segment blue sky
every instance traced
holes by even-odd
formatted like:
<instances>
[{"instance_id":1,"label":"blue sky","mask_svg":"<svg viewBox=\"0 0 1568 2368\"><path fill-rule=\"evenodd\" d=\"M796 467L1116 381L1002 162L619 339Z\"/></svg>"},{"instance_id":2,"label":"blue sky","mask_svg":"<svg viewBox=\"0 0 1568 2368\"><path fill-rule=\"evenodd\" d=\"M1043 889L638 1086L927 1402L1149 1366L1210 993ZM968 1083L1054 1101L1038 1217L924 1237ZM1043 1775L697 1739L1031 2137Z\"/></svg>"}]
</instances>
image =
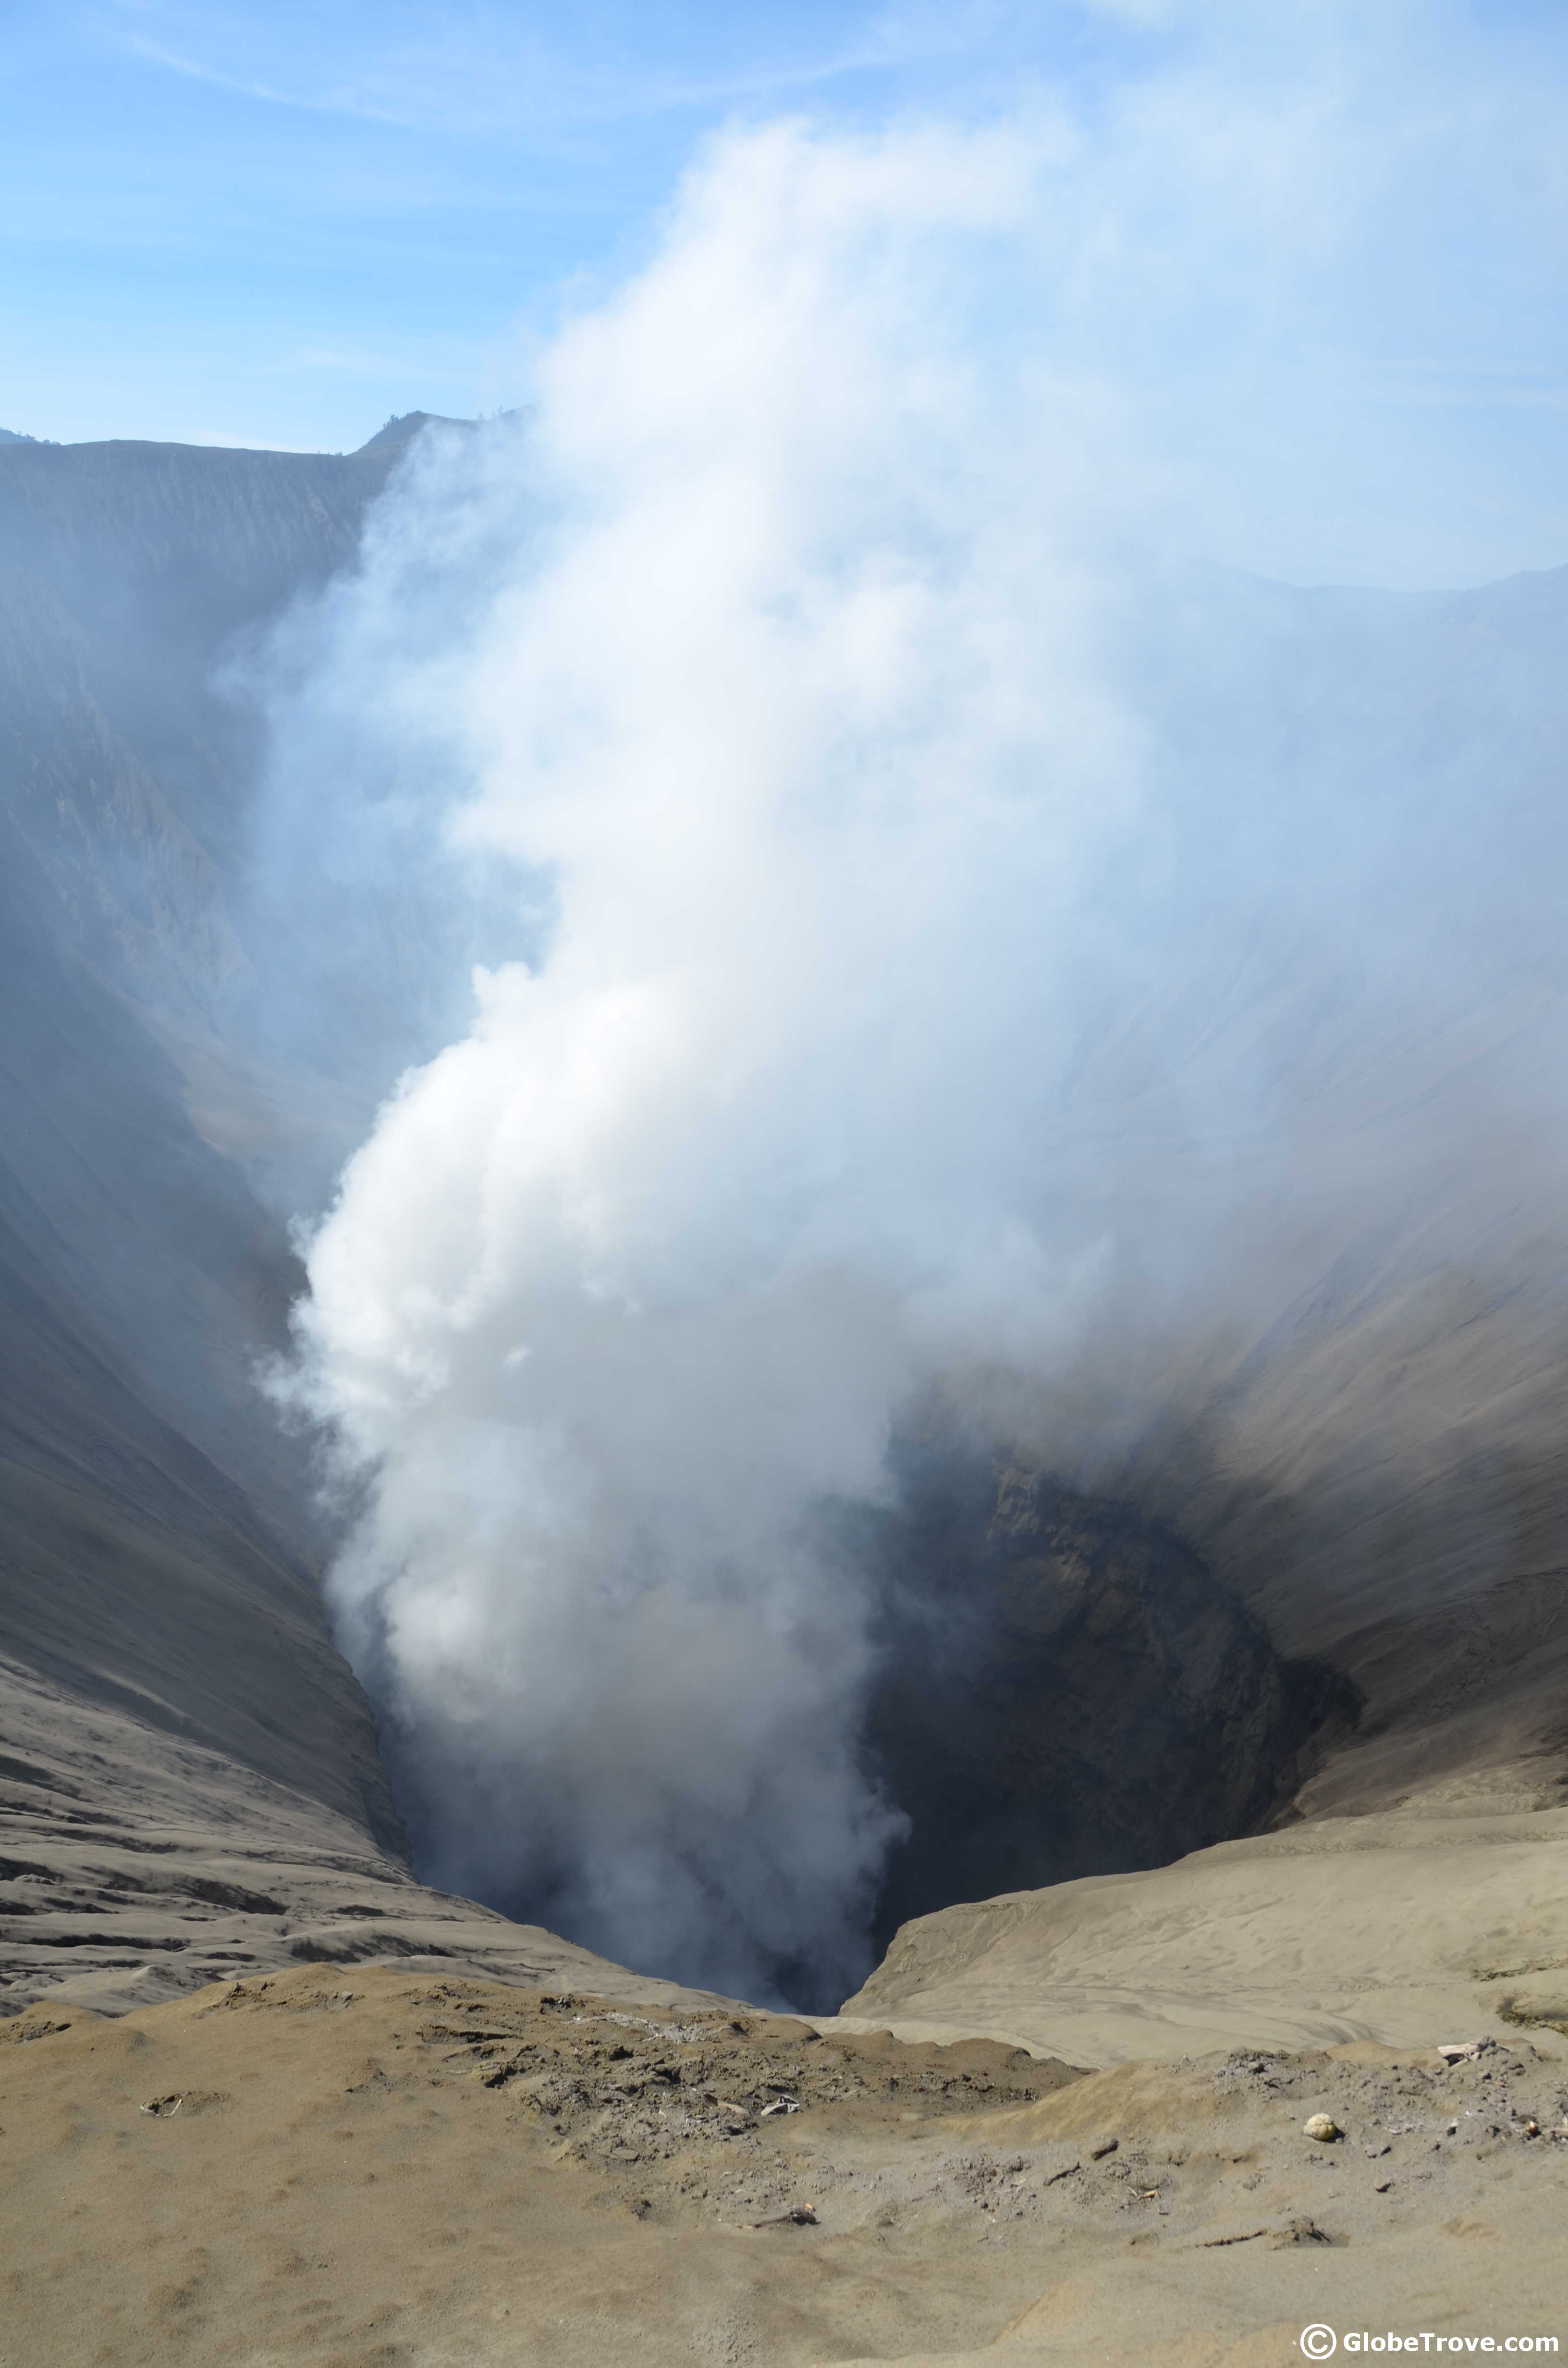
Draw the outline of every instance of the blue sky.
<instances>
[{"instance_id":1,"label":"blue sky","mask_svg":"<svg viewBox=\"0 0 1568 2368\"><path fill-rule=\"evenodd\" d=\"M540 347L559 323L632 275L657 248L682 172L720 128L794 115L828 132L936 118L1027 120L1057 177L1041 183L1040 250L1062 234L1028 295L1040 351L1141 409L1148 448L1243 523L1212 537L1215 553L1294 572L1403 582L1469 580L1568 558L1568 16L1563 0L918 0L877 6L839 0L0 0L0 427L67 441L115 435L346 450L397 411L493 412L528 400ZM1255 488L1294 488L1301 524L1254 536Z\"/></svg>"},{"instance_id":2,"label":"blue sky","mask_svg":"<svg viewBox=\"0 0 1568 2368\"><path fill-rule=\"evenodd\" d=\"M113 433L351 448L392 411L416 406L463 414L506 406L526 390L528 344L572 303L639 258L684 162L710 126L786 111L861 120L933 104L982 111L1013 91L1020 67L1092 78L1096 58L1150 36L1115 13L1003 6L872 8L824 0L745 7L697 0L428 6L418 0L278 0L267 7L182 0L0 6L0 425L69 440Z\"/></svg>"}]
</instances>

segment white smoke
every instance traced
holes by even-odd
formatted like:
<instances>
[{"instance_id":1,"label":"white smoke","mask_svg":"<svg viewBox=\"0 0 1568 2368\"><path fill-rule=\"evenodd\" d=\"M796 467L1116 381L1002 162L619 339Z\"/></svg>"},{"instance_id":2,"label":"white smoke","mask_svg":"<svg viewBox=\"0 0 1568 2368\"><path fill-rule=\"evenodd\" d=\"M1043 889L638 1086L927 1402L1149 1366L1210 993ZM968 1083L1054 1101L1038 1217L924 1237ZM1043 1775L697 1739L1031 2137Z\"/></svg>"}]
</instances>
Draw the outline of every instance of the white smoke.
<instances>
[{"instance_id":1,"label":"white smoke","mask_svg":"<svg viewBox=\"0 0 1568 2368\"><path fill-rule=\"evenodd\" d=\"M1024 1219L1034 1114L987 1088L1038 1046L1064 914L1130 794L1127 733L1090 690L1093 594L1062 548L1060 466L1042 450L1023 482L961 342L931 344L932 288L961 265L955 246L1018 221L1028 157L1014 137L822 146L787 131L730 147L691 188L664 257L617 305L567 335L546 363L539 419L510 447L433 462L420 499L445 508L448 471L517 469L537 486L538 529L499 582L482 634L432 694L460 716L477 784L460 835L551 876L557 910L543 962L482 973L469 1036L403 1083L313 1246L304 1330L312 1397L379 1477L335 1588L351 1617L375 1612L398 1705L452 1786L484 1788L443 1861L471 1883L563 1884L572 1928L640 1955L756 1982L792 1955L846 1975L891 1820L855 1762L855 1713L866 1673L865 1600L809 1533L821 1500L881 1495L892 1415L917 1380L970 1346L1061 1324L1073 1281Z\"/></svg>"},{"instance_id":2,"label":"white smoke","mask_svg":"<svg viewBox=\"0 0 1568 2368\"><path fill-rule=\"evenodd\" d=\"M1141 1293L1150 1335L1233 1257L1245 1269L1300 1143L1299 1109L1334 1100L1373 1008L1387 1049L1406 1005L1410 950L1346 945L1329 918L1335 893L1403 927L1419 900L1390 890L1384 836L1407 827L1406 781L1378 825L1343 784L1301 859L1284 788L1228 773L1203 703L1166 678L1193 651L1270 638L1248 595L1168 574L1149 556L1220 484L1217 458L1152 418L1136 324L1162 260L1231 256L1182 316L1186 333L1334 233L1300 206L1342 151L1317 84L1269 123L1269 96L1142 94L1102 142L1044 110L1001 128L847 136L778 126L722 140L688 177L655 257L620 294L567 327L540 360L537 409L523 424L426 446L380 521L360 578L335 596L322 666L335 724L427 750L461 860L546 886L517 901L517 958L477 973L467 1033L401 1081L311 1245L297 1395L332 1427L363 1506L332 1583L347 1641L396 1724L431 1873L551 1918L613 1954L739 1988L850 1980L895 1813L857 1756L872 1609L822 1508L887 1497L889 1440L903 1409L956 1375L1061 1373L1108 1306ZM1408 1184L1408 1145L1343 1165L1356 1113L1333 1122L1286 1232L1308 1235L1382 1160ZM1243 955L1254 964L1240 1032L1212 1027ZM1157 183L1187 205L1179 241L1158 226ZM1361 1017L1337 1018L1351 970ZM1113 1085L1084 1091L1091 1053Z\"/></svg>"}]
</instances>

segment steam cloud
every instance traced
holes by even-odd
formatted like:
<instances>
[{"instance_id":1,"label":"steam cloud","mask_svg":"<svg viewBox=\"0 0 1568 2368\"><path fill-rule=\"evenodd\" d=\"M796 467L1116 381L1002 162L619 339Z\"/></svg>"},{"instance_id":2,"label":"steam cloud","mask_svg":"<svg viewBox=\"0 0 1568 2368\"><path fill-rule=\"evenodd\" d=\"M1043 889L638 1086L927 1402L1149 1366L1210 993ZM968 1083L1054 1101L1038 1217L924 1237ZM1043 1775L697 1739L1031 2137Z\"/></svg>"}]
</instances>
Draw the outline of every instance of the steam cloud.
<instances>
[{"instance_id":1,"label":"steam cloud","mask_svg":"<svg viewBox=\"0 0 1568 2368\"><path fill-rule=\"evenodd\" d=\"M1394 430L1369 416L1336 474L1312 360L1290 371L1273 312L1335 280L1353 311L1369 292L1361 267L1440 146L1417 90L1409 119L1427 143L1391 196L1370 156L1389 127L1333 44L1219 82L1192 56L1122 97L1093 132L1042 105L999 128L909 127L871 138L779 125L727 136L693 170L650 263L543 353L534 413L470 438L427 438L375 522L362 574L292 630L309 655L278 711L278 777L319 782L335 750L395 766L460 909L476 879L510 916L460 1035L401 1078L312 1240L294 1395L330 1424L360 1507L332 1584L346 1642L394 1724L428 1870L630 1960L746 1992L845 1988L861 1973L868 1907L896 1817L857 1748L874 1607L824 1508L889 1499L891 1440L914 1411L1038 1434L1081 1473L1127 1455L1159 1412L1178 1345L1263 1322L1346 1240L1445 1190L1497 1198L1478 1116L1517 1149L1496 1221L1560 1170L1551 907L1562 856L1530 739L1551 703L1526 665L1503 774L1464 738L1431 745L1429 689L1460 626L1415 594L1324 603L1176 558L1185 547L1275 564L1428 567L1441 535L1399 487ZM1187 389L1181 358L1206 339L1212 367Z\"/></svg>"}]
</instances>

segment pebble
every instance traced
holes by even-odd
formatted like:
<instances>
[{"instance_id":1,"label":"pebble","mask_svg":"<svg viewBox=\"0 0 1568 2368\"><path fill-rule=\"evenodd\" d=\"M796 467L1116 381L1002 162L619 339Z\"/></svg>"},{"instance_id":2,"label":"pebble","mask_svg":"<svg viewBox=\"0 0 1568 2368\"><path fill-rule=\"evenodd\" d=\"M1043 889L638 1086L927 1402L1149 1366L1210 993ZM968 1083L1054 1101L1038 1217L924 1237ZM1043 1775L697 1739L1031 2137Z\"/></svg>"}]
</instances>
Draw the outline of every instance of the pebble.
<instances>
[{"instance_id":1,"label":"pebble","mask_svg":"<svg viewBox=\"0 0 1568 2368\"><path fill-rule=\"evenodd\" d=\"M1318 2112L1310 2116L1303 2125L1304 2134L1313 2140L1326 2144L1338 2140L1344 2135L1338 2124L1327 2113Z\"/></svg>"}]
</instances>

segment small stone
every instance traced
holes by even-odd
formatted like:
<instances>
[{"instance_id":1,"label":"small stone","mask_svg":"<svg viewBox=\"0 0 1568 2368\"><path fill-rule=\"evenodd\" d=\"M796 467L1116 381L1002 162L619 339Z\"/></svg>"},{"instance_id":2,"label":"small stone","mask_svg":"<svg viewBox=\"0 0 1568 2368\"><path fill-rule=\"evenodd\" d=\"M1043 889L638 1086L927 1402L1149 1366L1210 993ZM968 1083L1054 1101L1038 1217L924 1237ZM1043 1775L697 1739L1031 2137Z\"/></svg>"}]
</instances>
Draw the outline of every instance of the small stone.
<instances>
[{"instance_id":1,"label":"small stone","mask_svg":"<svg viewBox=\"0 0 1568 2368\"><path fill-rule=\"evenodd\" d=\"M1278 2248L1309 2244L1328 2244L1333 2240L1311 2217L1302 2216L1292 2219L1273 2235L1271 2248Z\"/></svg>"},{"instance_id":2,"label":"small stone","mask_svg":"<svg viewBox=\"0 0 1568 2368\"><path fill-rule=\"evenodd\" d=\"M1325 2144L1335 2143L1345 2134L1328 2113L1319 2112L1310 2116L1303 2125L1304 2134L1315 2141Z\"/></svg>"},{"instance_id":3,"label":"small stone","mask_svg":"<svg viewBox=\"0 0 1568 2368\"><path fill-rule=\"evenodd\" d=\"M1392 2184L1392 2180L1384 2180L1377 2185L1375 2192L1380 2194L1387 2193L1391 2189Z\"/></svg>"},{"instance_id":4,"label":"small stone","mask_svg":"<svg viewBox=\"0 0 1568 2368\"><path fill-rule=\"evenodd\" d=\"M1118 2150L1119 2141L1117 2137L1113 2136L1100 2140L1090 2150L1090 2159L1099 2160Z\"/></svg>"}]
</instances>

